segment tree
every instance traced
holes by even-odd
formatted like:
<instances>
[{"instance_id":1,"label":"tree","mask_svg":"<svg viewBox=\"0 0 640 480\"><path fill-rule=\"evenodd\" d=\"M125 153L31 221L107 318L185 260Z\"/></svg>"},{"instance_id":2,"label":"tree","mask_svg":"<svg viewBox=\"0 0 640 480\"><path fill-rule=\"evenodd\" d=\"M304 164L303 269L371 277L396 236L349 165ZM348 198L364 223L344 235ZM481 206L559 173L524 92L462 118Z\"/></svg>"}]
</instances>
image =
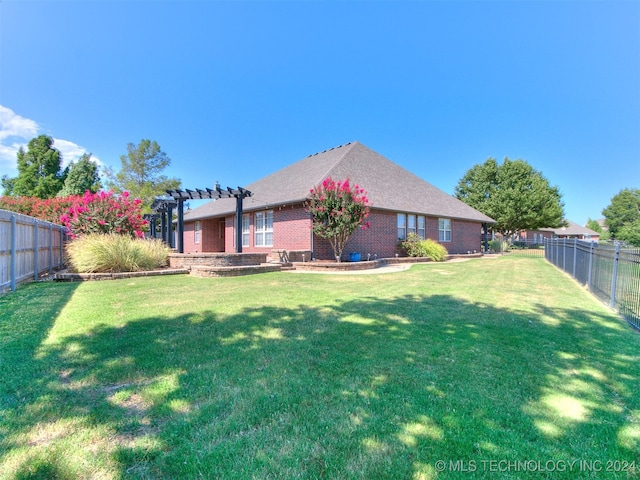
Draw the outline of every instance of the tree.
<instances>
[{"instance_id":1,"label":"tree","mask_svg":"<svg viewBox=\"0 0 640 480\"><path fill-rule=\"evenodd\" d=\"M483 164L475 165L464 175L455 188L455 196L474 208L496 220L495 229L507 237L522 230L535 230L541 228L557 228L565 225L564 216L564 205L558 188L550 185L547 179L524 160L511 160L506 158L500 166L495 159L490 158Z\"/></svg>"},{"instance_id":2,"label":"tree","mask_svg":"<svg viewBox=\"0 0 640 480\"><path fill-rule=\"evenodd\" d=\"M352 233L359 227L365 229L370 226L366 219L369 213L369 202L365 191L357 185L351 186L348 179L337 182L328 177L321 184L310 191L310 196L307 202L307 209L312 215L312 232L322 238L328 239L333 249L334 256L339 263L345 246Z\"/></svg>"},{"instance_id":3,"label":"tree","mask_svg":"<svg viewBox=\"0 0 640 480\"><path fill-rule=\"evenodd\" d=\"M605 217L605 224L608 228L612 238L626 242L636 246L640 246L640 189L632 189L628 188L622 190L611 199L610 205L603 209L602 213Z\"/></svg>"},{"instance_id":4,"label":"tree","mask_svg":"<svg viewBox=\"0 0 640 480\"><path fill-rule=\"evenodd\" d=\"M21 147L17 154L18 177L9 178L5 175L2 179L2 185L5 195L16 196L32 196L45 199L54 197L62 189L66 176L66 170L61 172L61 164L62 158L60 152L53 147L53 138L46 135L41 135L29 141L27 152Z\"/></svg>"},{"instance_id":5,"label":"tree","mask_svg":"<svg viewBox=\"0 0 640 480\"><path fill-rule=\"evenodd\" d=\"M598 233L599 235L600 241L605 241L609 239L610 237L609 233L605 230L602 227L598 221L590 218L588 218L586 225L586 227Z\"/></svg>"},{"instance_id":6,"label":"tree","mask_svg":"<svg viewBox=\"0 0 640 480\"><path fill-rule=\"evenodd\" d=\"M160 173L171 164L171 160L155 141L144 139L137 145L130 143L127 147L127 154L120 157L122 166L120 171L114 175L111 171L106 172L109 177L109 187L116 192L121 193L127 191L134 197L142 200L143 211L148 213L156 196L165 196L167 190L180 188L181 180L174 178L170 178Z\"/></svg>"},{"instance_id":7,"label":"tree","mask_svg":"<svg viewBox=\"0 0 640 480\"><path fill-rule=\"evenodd\" d=\"M91 154L84 153L77 162L73 162L69 165L67 175L62 189L57 195L61 197L72 195L83 195L87 190L95 194L101 187L98 164L91 160Z\"/></svg>"}]
</instances>

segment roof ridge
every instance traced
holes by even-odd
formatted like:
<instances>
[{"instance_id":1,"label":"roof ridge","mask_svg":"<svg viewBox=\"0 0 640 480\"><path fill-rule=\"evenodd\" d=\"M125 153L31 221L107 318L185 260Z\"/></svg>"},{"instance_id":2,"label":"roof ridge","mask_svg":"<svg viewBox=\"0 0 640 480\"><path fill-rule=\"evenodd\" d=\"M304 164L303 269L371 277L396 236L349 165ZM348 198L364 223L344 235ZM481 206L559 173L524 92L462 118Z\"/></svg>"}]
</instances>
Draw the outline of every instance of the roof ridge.
<instances>
[{"instance_id":1,"label":"roof ridge","mask_svg":"<svg viewBox=\"0 0 640 480\"><path fill-rule=\"evenodd\" d=\"M349 142L346 144L326 150L320 153L325 153L339 148L348 147L343 153L333 164L323 176L320 180L321 182L325 179L331 176L330 174L345 158L346 154L359 142L355 141L353 142Z\"/></svg>"}]
</instances>

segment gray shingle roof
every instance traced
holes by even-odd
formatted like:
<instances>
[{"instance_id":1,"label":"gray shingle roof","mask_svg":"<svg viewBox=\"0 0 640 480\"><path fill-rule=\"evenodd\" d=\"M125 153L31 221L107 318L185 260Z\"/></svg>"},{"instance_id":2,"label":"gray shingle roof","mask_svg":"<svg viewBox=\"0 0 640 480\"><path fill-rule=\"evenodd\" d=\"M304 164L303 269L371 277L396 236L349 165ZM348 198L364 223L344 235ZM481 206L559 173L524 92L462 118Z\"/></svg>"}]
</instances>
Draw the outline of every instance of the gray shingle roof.
<instances>
[{"instance_id":1,"label":"gray shingle roof","mask_svg":"<svg viewBox=\"0 0 640 480\"><path fill-rule=\"evenodd\" d=\"M543 228L539 230L544 231L549 231L559 236L597 236L601 235L597 232L584 226L581 226L569 220L566 220L568 224L566 227L554 228Z\"/></svg>"},{"instance_id":2,"label":"gray shingle roof","mask_svg":"<svg viewBox=\"0 0 640 480\"><path fill-rule=\"evenodd\" d=\"M331 177L335 180L349 179L352 184L357 184L364 188L373 208L377 209L494 223L493 219L483 214L358 142L354 142L308 156L245 187L254 195L244 200L243 209L248 211L303 202L312 188L318 185L327 177ZM193 220L235 213L235 199L223 199L210 202L192 210L185 214L185 220Z\"/></svg>"}]
</instances>

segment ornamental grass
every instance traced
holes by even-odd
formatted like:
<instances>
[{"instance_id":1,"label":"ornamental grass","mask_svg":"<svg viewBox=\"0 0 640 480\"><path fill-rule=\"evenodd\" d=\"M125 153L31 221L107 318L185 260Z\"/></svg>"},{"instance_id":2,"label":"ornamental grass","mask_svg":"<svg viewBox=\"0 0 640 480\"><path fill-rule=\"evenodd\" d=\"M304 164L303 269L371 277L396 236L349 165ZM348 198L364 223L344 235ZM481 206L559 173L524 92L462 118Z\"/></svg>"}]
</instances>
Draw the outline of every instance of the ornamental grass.
<instances>
[{"instance_id":1,"label":"ornamental grass","mask_svg":"<svg viewBox=\"0 0 640 480\"><path fill-rule=\"evenodd\" d=\"M164 243L157 239L135 239L127 236L114 234L91 234L78 237L70 242L67 248L67 258L71 269L78 273L100 273L131 272L149 270L163 267L167 265L169 250Z\"/></svg>"}]
</instances>

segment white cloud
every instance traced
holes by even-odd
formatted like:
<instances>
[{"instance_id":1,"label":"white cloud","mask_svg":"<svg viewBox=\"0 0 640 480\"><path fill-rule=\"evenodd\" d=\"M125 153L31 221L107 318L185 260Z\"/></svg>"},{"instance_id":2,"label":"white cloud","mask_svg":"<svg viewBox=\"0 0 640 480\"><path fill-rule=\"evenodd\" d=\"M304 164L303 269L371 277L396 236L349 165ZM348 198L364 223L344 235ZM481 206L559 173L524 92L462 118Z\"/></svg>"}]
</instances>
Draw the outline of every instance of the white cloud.
<instances>
[{"instance_id":1,"label":"white cloud","mask_svg":"<svg viewBox=\"0 0 640 480\"><path fill-rule=\"evenodd\" d=\"M63 159L63 168L69 164L69 163L77 161L83 154L90 153L85 148L67 140L59 139L54 139L53 147L57 149L61 152ZM102 162L96 157L92 155L90 159L100 166L104 166Z\"/></svg>"},{"instance_id":2,"label":"white cloud","mask_svg":"<svg viewBox=\"0 0 640 480\"><path fill-rule=\"evenodd\" d=\"M22 117L6 107L0 105L0 141L4 144L5 140L11 137L32 138L36 136L39 130L39 127L35 121Z\"/></svg>"},{"instance_id":3,"label":"white cloud","mask_svg":"<svg viewBox=\"0 0 640 480\"><path fill-rule=\"evenodd\" d=\"M14 176L17 172L16 159L17 153L20 147L27 148L27 145L30 140L42 133L40 127L35 121L22 117L9 108L0 105L0 173L9 173L9 176ZM89 152L83 147L73 142L67 140L54 138L54 142L53 146L61 152L63 160L63 168L73 161L77 161L84 154ZM90 158L100 166L105 166L98 157L93 156Z\"/></svg>"}]
</instances>

